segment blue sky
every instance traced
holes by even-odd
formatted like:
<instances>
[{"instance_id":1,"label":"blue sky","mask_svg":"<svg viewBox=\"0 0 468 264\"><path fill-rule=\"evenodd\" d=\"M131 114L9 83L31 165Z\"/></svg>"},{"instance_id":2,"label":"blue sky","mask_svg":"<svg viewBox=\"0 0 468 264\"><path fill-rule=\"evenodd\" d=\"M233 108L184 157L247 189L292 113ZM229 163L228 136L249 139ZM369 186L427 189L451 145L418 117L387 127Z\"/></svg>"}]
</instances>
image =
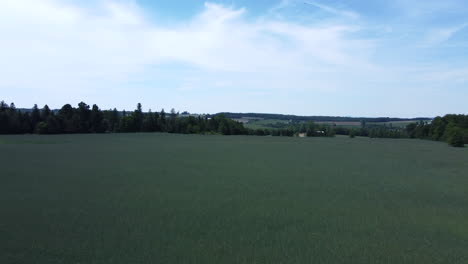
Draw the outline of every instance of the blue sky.
<instances>
[{"instance_id":1,"label":"blue sky","mask_svg":"<svg viewBox=\"0 0 468 264\"><path fill-rule=\"evenodd\" d=\"M222 111L278 113L308 115L371 116L393 116L404 117L433 116L451 113L468 113L468 3L462 0L424 1L303 0L253 1L242 0L200 1L98 0L94 1L56 0L2 0L0 4L0 73L0 99L15 102L18 107L29 107L36 103L57 108L66 103L76 104L82 100L90 104L95 103L104 109L113 108L132 110L139 101L146 110L174 109L199 113L213 113Z\"/></svg>"}]
</instances>

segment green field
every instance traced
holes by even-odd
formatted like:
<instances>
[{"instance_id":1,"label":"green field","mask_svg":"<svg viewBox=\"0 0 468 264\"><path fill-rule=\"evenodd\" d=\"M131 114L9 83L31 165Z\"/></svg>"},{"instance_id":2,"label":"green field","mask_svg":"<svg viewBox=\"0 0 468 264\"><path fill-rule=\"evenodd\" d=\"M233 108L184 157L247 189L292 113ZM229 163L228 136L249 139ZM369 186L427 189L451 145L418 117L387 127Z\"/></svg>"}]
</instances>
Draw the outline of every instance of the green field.
<instances>
[{"instance_id":1,"label":"green field","mask_svg":"<svg viewBox=\"0 0 468 264\"><path fill-rule=\"evenodd\" d=\"M338 137L334 138L307 138L149 134L97 134L91 135L25 136L0 136L0 263L259 263L468 263L468 148L453 148L444 143L404 139L400 140Z\"/></svg>"},{"instance_id":2,"label":"green field","mask_svg":"<svg viewBox=\"0 0 468 264\"><path fill-rule=\"evenodd\" d=\"M276 128L275 125L280 124L286 125L290 124L290 122L286 120L274 119L252 119L245 123L245 127L252 129L272 129Z\"/></svg>"}]
</instances>

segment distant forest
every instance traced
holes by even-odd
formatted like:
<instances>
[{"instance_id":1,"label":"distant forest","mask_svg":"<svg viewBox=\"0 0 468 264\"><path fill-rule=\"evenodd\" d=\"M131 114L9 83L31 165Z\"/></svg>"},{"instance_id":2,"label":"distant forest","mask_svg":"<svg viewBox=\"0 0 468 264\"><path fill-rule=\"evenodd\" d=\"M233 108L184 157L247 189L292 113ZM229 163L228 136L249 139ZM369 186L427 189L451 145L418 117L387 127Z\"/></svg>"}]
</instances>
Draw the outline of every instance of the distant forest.
<instances>
[{"instance_id":1,"label":"distant forest","mask_svg":"<svg viewBox=\"0 0 468 264\"><path fill-rule=\"evenodd\" d=\"M221 112L224 116L235 119L246 118L251 118L274 119L278 120L299 121L305 121L322 122L326 121L331 122L384 122L409 121L426 120L431 120L431 118L424 117L414 118L401 118L379 117L372 118L366 117L351 117L329 116L304 116L290 115L276 114L254 113L239 113Z\"/></svg>"},{"instance_id":2,"label":"distant forest","mask_svg":"<svg viewBox=\"0 0 468 264\"><path fill-rule=\"evenodd\" d=\"M310 120L305 120L298 116L265 114L244 114L222 113L214 115L190 115L186 113L181 115L173 109L167 114L164 109L159 112L142 112L142 104L137 104L137 108L130 112L113 110L102 110L96 105L91 106L81 101L76 108L67 103L60 110L52 110L46 105L40 110L36 104L32 109L17 109L13 102L9 105L1 100L0 105L0 134L61 134L84 133L114 133L137 132L159 132L193 134L214 134L229 135L286 136L331 137L336 135L361 136L376 138L417 138L448 142L451 146L462 147L468 143L468 115L447 115L443 117L437 117L431 122L426 122L420 118L418 123L411 123L405 128L385 126L366 125L366 122L379 122L406 121L410 119L386 118L361 118L339 117L307 117L319 122L321 118L324 121L360 121L362 125L358 128L348 128L323 124L317 124ZM243 124L232 119L242 117L271 118L290 118L291 122L285 127L274 129L247 129Z\"/></svg>"}]
</instances>

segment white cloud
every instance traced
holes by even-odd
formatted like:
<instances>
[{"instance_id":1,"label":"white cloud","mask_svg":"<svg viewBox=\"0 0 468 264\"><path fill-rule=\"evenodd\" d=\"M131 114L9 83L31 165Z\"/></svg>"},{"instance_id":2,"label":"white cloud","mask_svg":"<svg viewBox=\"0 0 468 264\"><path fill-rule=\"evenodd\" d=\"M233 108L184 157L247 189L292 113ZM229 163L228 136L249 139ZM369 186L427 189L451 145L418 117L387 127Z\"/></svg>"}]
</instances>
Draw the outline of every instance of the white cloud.
<instances>
[{"instance_id":1,"label":"white cloud","mask_svg":"<svg viewBox=\"0 0 468 264\"><path fill-rule=\"evenodd\" d=\"M0 33L5 41L0 42L0 69L5 73L0 80L0 87L36 87L59 91L65 87L84 87L96 82L103 88L106 82L111 84L123 81L136 74L148 71L147 66L175 62L186 63L209 72L269 72L273 80L278 73L291 72L291 76L304 74L313 75L318 71L331 71L331 67L351 67L357 64L367 64L367 58L354 55L362 55L361 48L372 48L371 43L365 40L353 40L346 37L353 29L347 26L335 25L324 27L311 25L307 26L271 20L248 21L243 17L245 10L232 8L210 3L205 3L205 10L193 19L174 27L164 26L148 22L133 1L128 3L105 1L93 6L81 7L52 0L29 1L25 0L9 0L0 2Z\"/></svg>"}]
</instances>

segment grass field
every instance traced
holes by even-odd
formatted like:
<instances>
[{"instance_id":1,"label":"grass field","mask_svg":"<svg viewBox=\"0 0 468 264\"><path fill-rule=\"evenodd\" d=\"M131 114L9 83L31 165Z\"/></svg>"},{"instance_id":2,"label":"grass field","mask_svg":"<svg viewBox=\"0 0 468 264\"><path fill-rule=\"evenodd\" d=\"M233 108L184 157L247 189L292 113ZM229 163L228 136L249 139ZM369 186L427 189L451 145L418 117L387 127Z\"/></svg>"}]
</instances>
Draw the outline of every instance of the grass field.
<instances>
[{"instance_id":1,"label":"grass field","mask_svg":"<svg viewBox=\"0 0 468 264\"><path fill-rule=\"evenodd\" d=\"M468 263L468 149L452 148L443 143L429 141L356 138L306 138L148 134L109 134L105 135L0 136L0 263L360 263Z\"/></svg>"}]
</instances>

